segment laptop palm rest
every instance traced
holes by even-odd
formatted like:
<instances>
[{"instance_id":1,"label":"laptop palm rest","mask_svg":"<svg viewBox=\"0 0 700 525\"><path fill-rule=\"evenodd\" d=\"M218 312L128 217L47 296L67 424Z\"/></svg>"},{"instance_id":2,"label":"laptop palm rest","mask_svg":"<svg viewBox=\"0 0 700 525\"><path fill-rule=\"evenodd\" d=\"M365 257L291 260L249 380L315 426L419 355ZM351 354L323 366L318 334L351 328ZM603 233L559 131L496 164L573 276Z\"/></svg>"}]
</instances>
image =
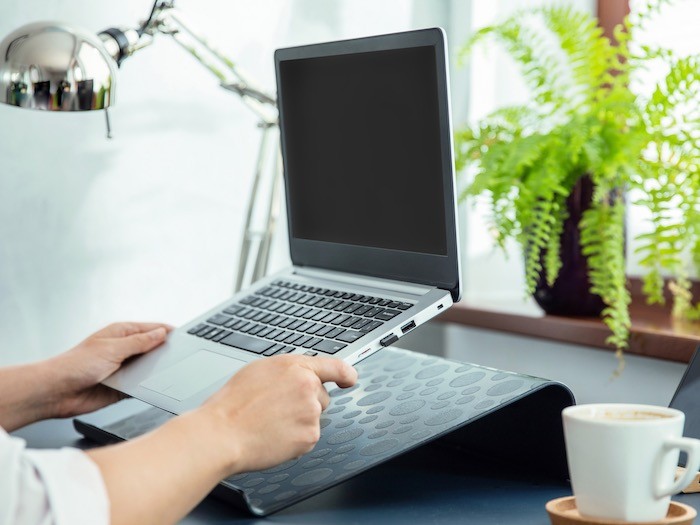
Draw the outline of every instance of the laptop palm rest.
<instances>
[{"instance_id":1,"label":"laptop palm rest","mask_svg":"<svg viewBox=\"0 0 700 525\"><path fill-rule=\"evenodd\" d=\"M156 374L143 381L140 386L179 401L184 400L194 395L220 380L232 374L247 364L245 361L204 350L196 353Z\"/></svg>"}]
</instances>

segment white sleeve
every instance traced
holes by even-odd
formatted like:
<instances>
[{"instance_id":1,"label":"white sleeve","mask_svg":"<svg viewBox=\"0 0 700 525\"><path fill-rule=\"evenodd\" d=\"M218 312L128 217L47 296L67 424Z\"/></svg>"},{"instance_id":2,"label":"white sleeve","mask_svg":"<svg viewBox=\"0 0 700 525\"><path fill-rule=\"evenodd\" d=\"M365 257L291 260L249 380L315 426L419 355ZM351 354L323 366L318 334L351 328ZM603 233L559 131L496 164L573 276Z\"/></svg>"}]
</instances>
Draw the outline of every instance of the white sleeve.
<instances>
[{"instance_id":1,"label":"white sleeve","mask_svg":"<svg viewBox=\"0 0 700 525\"><path fill-rule=\"evenodd\" d=\"M109 523L109 500L99 468L86 454L77 449L65 448L58 450L27 450L24 440L10 436L0 427L0 524L27 525L100 525Z\"/></svg>"}]
</instances>

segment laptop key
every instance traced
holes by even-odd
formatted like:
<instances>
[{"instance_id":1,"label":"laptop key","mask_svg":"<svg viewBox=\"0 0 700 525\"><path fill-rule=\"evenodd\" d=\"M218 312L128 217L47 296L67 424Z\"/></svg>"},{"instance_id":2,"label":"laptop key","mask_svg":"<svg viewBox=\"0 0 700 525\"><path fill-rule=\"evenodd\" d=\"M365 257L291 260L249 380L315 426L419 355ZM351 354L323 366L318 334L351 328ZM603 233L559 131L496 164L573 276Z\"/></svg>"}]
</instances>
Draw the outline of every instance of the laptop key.
<instances>
[{"instance_id":1,"label":"laptop key","mask_svg":"<svg viewBox=\"0 0 700 525\"><path fill-rule=\"evenodd\" d=\"M353 316L349 316L349 318L344 321L339 325L346 328L350 327L360 320L361 318Z\"/></svg>"},{"instance_id":2,"label":"laptop key","mask_svg":"<svg viewBox=\"0 0 700 525\"><path fill-rule=\"evenodd\" d=\"M314 356L318 355L318 352L315 352L310 350L303 353L305 354L302 355L310 356Z\"/></svg>"},{"instance_id":3,"label":"laptop key","mask_svg":"<svg viewBox=\"0 0 700 525\"><path fill-rule=\"evenodd\" d=\"M364 313L365 318L366 317L373 317L383 310L383 308L375 307L374 307Z\"/></svg>"},{"instance_id":4,"label":"laptop key","mask_svg":"<svg viewBox=\"0 0 700 525\"><path fill-rule=\"evenodd\" d=\"M319 350L325 353L333 354L341 350L347 346L346 344L334 341L328 341L324 340L311 347L315 350Z\"/></svg>"},{"instance_id":5,"label":"laptop key","mask_svg":"<svg viewBox=\"0 0 700 525\"><path fill-rule=\"evenodd\" d=\"M277 326L289 318L280 315L276 315L275 317L267 322L268 325L273 326Z\"/></svg>"},{"instance_id":6,"label":"laptop key","mask_svg":"<svg viewBox=\"0 0 700 525\"><path fill-rule=\"evenodd\" d=\"M302 317L305 319L310 319L316 316L319 312L319 311L315 309L308 310L310 311L306 313L301 316Z\"/></svg>"},{"instance_id":7,"label":"laptop key","mask_svg":"<svg viewBox=\"0 0 700 525\"><path fill-rule=\"evenodd\" d=\"M384 323L380 321L371 321L371 322L362 328L360 330L366 333L370 332L379 327Z\"/></svg>"},{"instance_id":8,"label":"laptop key","mask_svg":"<svg viewBox=\"0 0 700 525\"><path fill-rule=\"evenodd\" d=\"M341 341L351 343L366 335L364 332L347 330L335 338Z\"/></svg>"},{"instance_id":9,"label":"laptop key","mask_svg":"<svg viewBox=\"0 0 700 525\"><path fill-rule=\"evenodd\" d=\"M383 299L377 304L380 306L386 306L390 304L391 302L391 301L387 299Z\"/></svg>"},{"instance_id":10,"label":"laptop key","mask_svg":"<svg viewBox=\"0 0 700 525\"><path fill-rule=\"evenodd\" d=\"M332 300L333 299L326 298L322 298L320 302L316 303L315 307L316 306L318 308L325 308Z\"/></svg>"},{"instance_id":11,"label":"laptop key","mask_svg":"<svg viewBox=\"0 0 700 525\"><path fill-rule=\"evenodd\" d=\"M370 297L369 302L369 304L376 304L380 302L381 300L380 298L374 297Z\"/></svg>"},{"instance_id":12,"label":"laptop key","mask_svg":"<svg viewBox=\"0 0 700 525\"><path fill-rule=\"evenodd\" d=\"M340 304L341 304L342 301L335 299L334 299L324 306L324 308L329 309L333 309Z\"/></svg>"},{"instance_id":13,"label":"laptop key","mask_svg":"<svg viewBox=\"0 0 700 525\"><path fill-rule=\"evenodd\" d=\"M324 301L324 299L320 297L315 296L310 300L305 303L308 306L315 306L319 303L323 301Z\"/></svg>"},{"instance_id":14,"label":"laptop key","mask_svg":"<svg viewBox=\"0 0 700 525\"><path fill-rule=\"evenodd\" d=\"M367 305L363 305L358 309L353 312L355 315L359 316L363 315L368 311L372 309L372 307Z\"/></svg>"},{"instance_id":15,"label":"laptop key","mask_svg":"<svg viewBox=\"0 0 700 525\"><path fill-rule=\"evenodd\" d=\"M259 337L265 337L274 331L275 329L271 327L265 327L265 328L256 334Z\"/></svg>"},{"instance_id":16,"label":"laptop key","mask_svg":"<svg viewBox=\"0 0 700 525\"><path fill-rule=\"evenodd\" d=\"M335 329L332 325L330 326L326 326L320 330L316 332L316 334L314 335L320 336L324 336L329 332Z\"/></svg>"},{"instance_id":17,"label":"laptop key","mask_svg":"<svg viewBox=\"0 0 700 525\"><path fill-rule=\"evenodd\" d=\"M241 327L238 331L240 332L247 333L251 331L254 331L256 328L262 326L252 322L245 325L247 326Z\"/></svg>"},{"instance_id":18,"label":"laptop key","mask_svg":"<svg viewBox=\"0 0 700 525\"><path fill-rule=\"evenodd\" d=\"M299 332L305 332L316 325L317 324L310 321L307 321L307 322L300 326L298 329Z\"/></svg>"},{"instance_id":19,"label":"laptop key","mask_svg":"<svg viewBox=\"0 0 700 525\"><path fill-rule=\"evenodd\" d=\"M244 335L233 333L221 340L222 345L223 344L259 354L263 352L274 345L273 343L260 339Z\"/></svg>"},{"instance_id":20,"label":"laptop key","mask_svg":"<svg viewBox=\"0 0 700 525\"><path fill-rule=\"evenodd\" d=\"M343 301L334 308L333 309L334 311L338 311L339 312L345 310L345 308L346 308L352 305L353 303L347 301Z\"/></svg>"},{"instance_id":21,"label":"laptop key","mask_svg":"<svg viewBox=\"0 0 700 525\"><path fill-rule=\"evenodd\" d=\"M280 351L287 347L284 346L286 345L281 344L277 344L264 351L262 355L266 356L270 356L275 354Z\"/></svg>"},{"instance_id":22,"label":"laptop key","mask_svg":"<svg viewBox=\"0 0 700 525\"><path fill-rule=\"evenodd\" d=\"M251 318L251 320L256 321L261 321L265 318L269 316L270 314L264 311L260 311L256 313L256 315Z\"/></svg>"},{"instance_id":23,"label":"laptop key","mask_svg":"<svg viewBox=\"0 0 700 525\"><path fill-rule=\"evenodd\" d=\"M295 340L292 344L296 345L297 346L303 346L314 338L310 336L303 336L299 339Z\"/></svg>"},{"instance_id":24,"label":"laptop key","mask_svg":"<svg viewBox=\"0 0 700 525\"><path fill-rule=\"evenodd\" d=\"M281 322L276 325L280 328L286 328L295 323L299 321L298 320L292 317L287 317Z\"/></svg>"},{"instance_id":25,"label":"laptop key","mask_svg":"<svg viewBox=\"0 0 700 525\"><path fill-rule=\"evenodd\" d=\"M217 325L222 325L231 319L230 317L224 315L218 314L207 319L207 322Z\"/></svg>"},{"instance_id":26,"label":"laptop key","mask_svg":"<svg viewBox=\"0 0 700 525\"><path fill-rule=\"evenodd\" d=\"M264 337L268 339L274 339L282 333L285 331L278 329L275 330L269 333L265 336Z\"/></svg>"},{"instance_id":27,"label":"laptop key","mask_svg":"<svg viewBox=\"0 0 700 525\"><path fill-rule=\"evenodd\" d=\"M310 339L307 342L302 345L305 348L310 348L312 347L323 340L323 339L315 337Z\"/></svg>"},{"instance_id":28,"label":"laptop key","mask_svg":"<svg viewBox=\"0 0 700 525\"><path fill-rule=\"evenodd\" d=\"M309 334L313 335L314 334L323 328L326 325L324 325L320 323L314 323L314 325L304 331L308 334Z\"/></svg>"},{"instance_id":29,"label":"laptop key","mask_svg":"<svg viewBox=\"0 0 700 525\"><path fill-rule=\"evenodd\" d=\"M202 329L208 325L205 325L207 324L201 323L197 325L190 329L189 329L187 333L194 335L195 334Z\"/></svg>"},{"instance_id":30,"label":"laptop key","mask_svg":"<svg viewBox=\"0 0 700 525\"><path fill-rule=\"evenodd\" d=\"M233 332L231 332L227 330L222 330L220 333L211 339L212 341L217 342L221 341L224 338L232 333Z\"/></svg>"},{"instance_id":31,"label":"laptop key","mask_svg":"<svg viewBox=\"0 0 700 525\"><path fill-rule=\"evenodd\" d=\"M247 321L239 320L237 320L237 322L231 326L227 326L227 328L231 328L232 330L237 331L245 327L249 324Z\"/></svg>"},{"instance_id":32,"label":"laptop key","mask_svg":"<svg viewBox=\"0 0 700 525\"><path fill-rule=\"evenodd\" d=\"M360 318L359 318L360 319L350 326L350 327L355 329L358 330L364 327L372 322L370 319Z\"/></svg>"},{"instance_id":33,"label":"laptop key","mask_svg":"<svg viewBox=\"0 0 700 525\"><path fill-rule=\"evenodd\" d=\"M352 304L344 309L344 313L353 313L357 310L363 307L363 305L358 303L352 303Z\"/></svg>"},{"instance_id":34,"label":"laptop key","mask_svg":"<svg viewBox=\"0 0 700 525\"><path fill-rule=\"evenodd\" d=\"M204 325L204 327L197 332L196 335L200 337L202 337L213 330L214 330L214 327L208 325Z\"/></svg>"},{"instance_id":35,"label":"laptop key","mask_svg":"<svg viewBox=\"0 0 700 525\"><path fill-rule=\"evenodd\" d=\"M412 307L413 305L409 303L401 303L395 307L401 310L406 310Z\"/></svg>"},{"instance_id":36,"label":"laptop key","mask_svg":"<svg viewBox=\"0 0 700 525\"><path fill-rule=\"evenodd\" d=\"M341 314L336 313L334 312L330 312L320 319L317 319L323 322L328 323L332 321L341 315Z\"/></svg>"},{"instance_id":37,"label":"laptop key","mask_svg":"<svg viewBox=\"0 0 700 525\"><path fill-rule=\"evenodd\" d=\"M386 306L389 308L396 308L402 303L400 303L396 301L392 301Z\"/></svg>"},{"instance_id":38,"label":"laptop key","mask_svg":"<svg viewBox=\"0 0 700 525\"><path fill-rule=\"evenodd\" d=\"M296 330L305 323L303 320L298 319L293 321L293 322L283 328L287 328L290 330Z\"/></svg>"},{"instance_id":39,"label":"laptop key","mask_svg":"<svg viewBox=\"0 0 700 525\"><path fill-rule=\"evenodd\" d=\"M266 328L266 326L264 325L257 325L252 329L247 331L248 334L252 335L256 335L260 332Z\"/></svg>"},{"instance_id":40,"label":"laptop key","mask_svg":"<svg viewBox=\"0 0 700 525\"><path fill-rule=\"evenodd\" d=\"M321 310L311 318L311 320L316 321L318 321L324 318L328 315L328 312L323 310Z\"/></svg>"},{"instance_id":41,"label":"laptop key","mask_svg":"<svg viewBox=\"0 0 700 525\"><path fill-rule=\"evenodd\" d=\"M211 339L215 336L222 332L223 330L217 328L207 333L204 337L206 339Z\"/></svg>"},{"instance_id":42,"label":"laptop key","mask_svg":"<svg viewBox=\"0 0 700 525\"><path fill-rule=\"evenodd\" d=\"M346 314L342 314L331 321L331 325L332 324L337 326L351 318L351 316Z\"/></svg>"},{"instance_id":43,"label":"laptop key","mask_svg":"<svg viewBox=\"0 0 700 525\"><path fill-rule=\"evenodd\" d=\"M231 315L235 315L239 312L244 309L244 307L237 305L231 305L223 311L223 313Z\"/></svg>"},{"instance_id":44,"label":"laptop key","mask_svg":"<svg viewBox=\"0 0 700 525\"><path fill-rule=\"evenodd\" d=\"M375 319L387 321L392 319L401 313L400 311L394 310L385 310L381 312L374 316Z\"/></svg>"},{"instance_id":45,"label":"laptop key","mask_svg":"<svg viewBox=\"0 0 700 525\"><path fill-rule=\"evenodd\" d=\"M346 331L342 328L334 328L333 330L325 334L325 337L333 339L337 338L340 335Z\"/></svg>"},{"instance_id":46,"label":"laptop key","mask_svg":"<svg viewBox=\"0 0 700 525\"><path fill-rule=\"evenodd\" d=\"M270 296L275 290L274 288L270 287L266 287L256 292L256 294L262 295L265 296Z\"/></svg>"},{"instance_id":47,"label":"laptop key","mask_svg":"<svg viewBox=\"0 0 700 525\"><path fill-rule=\"evenodd\" d=\"M296 341L305 337L307 337L303 335L298 333L291 333L289 336L281 341L287 344L296 344Z\"/></svg>"},{"instance_id":48,"label":"laptop key","mask_svg":"<svg viewBox=\"0 0 700 525\"><path fill-rule=\"evenodd\" d=\"M294 308L286 311L285 314L287 315L291 315L298 316L299 312L304 312L306 309L303 307L294 305Z\"/></svg>"},{"instance_id":49,"label":"laptop key","mask_svg":"<svg viewBox=\"0 0 700 525\"><path fill-rule=\"evenodd\" d=\"M279 342L280 342L284 340L294 333L292 332L285 331L283 330L278 336L273 339Z\"/></svg>"}]
</instances>

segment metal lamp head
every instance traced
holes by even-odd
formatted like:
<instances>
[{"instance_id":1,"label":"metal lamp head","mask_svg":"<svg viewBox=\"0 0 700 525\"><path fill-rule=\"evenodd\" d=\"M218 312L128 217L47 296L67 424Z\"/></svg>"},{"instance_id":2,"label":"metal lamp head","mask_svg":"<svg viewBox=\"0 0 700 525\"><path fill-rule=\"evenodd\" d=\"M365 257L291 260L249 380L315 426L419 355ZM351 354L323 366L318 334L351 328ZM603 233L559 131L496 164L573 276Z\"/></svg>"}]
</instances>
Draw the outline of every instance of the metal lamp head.
<instances>
[{"instance_id":1,"label":"metal lamp head","mask_svg":"<svg viewBox=\"0 0 700 525\"><path fill-rule=\"evenodd\" d=\"M19 107L52 111L75 111L105 109L114 103L117 64L106 50L103 42L96 34L64 24L53 22L39 22L23 26L6 37L0 44L0 102Z\"/></svg>"}]
</instances>

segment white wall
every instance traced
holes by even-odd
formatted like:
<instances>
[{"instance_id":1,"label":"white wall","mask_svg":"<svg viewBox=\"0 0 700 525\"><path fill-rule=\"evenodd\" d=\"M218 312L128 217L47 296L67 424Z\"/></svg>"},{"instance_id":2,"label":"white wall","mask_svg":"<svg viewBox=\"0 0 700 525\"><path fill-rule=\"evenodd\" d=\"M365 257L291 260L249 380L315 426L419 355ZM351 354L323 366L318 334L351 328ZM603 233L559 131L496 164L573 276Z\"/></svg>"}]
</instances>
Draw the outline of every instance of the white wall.
<instances>
[{"instance_id":1,"label":"white wall","mask_svg":"<svg viewBox=\"0 0 700 525\"><path fill-rule=\"evenodd\" d=\"M113 320L161 320L179 325L230 295L243 225L243 209L250 185L258 136L254 118L233 95L219 88L217 81L167 38L163 37L124 63L120 72L116 106L112 112L114 139L107 141L101 112L78 114L48 114L0 106L0 365L37 359L66 349L92 331ZM272 54L275 47L434 25L448 3L428 0L294 0L268 0L224 2L209 0L178 0L177 5L200 30L271 91L274 87ZM151 0L126 0L118 2L6 0L0 4L0 38L24 23L45 19L67 21L95 31L117 25L133 25L148 14ZM288 259L283 234L276 244L274 267L285 265Z\"/></svg>"}]
</instances>

